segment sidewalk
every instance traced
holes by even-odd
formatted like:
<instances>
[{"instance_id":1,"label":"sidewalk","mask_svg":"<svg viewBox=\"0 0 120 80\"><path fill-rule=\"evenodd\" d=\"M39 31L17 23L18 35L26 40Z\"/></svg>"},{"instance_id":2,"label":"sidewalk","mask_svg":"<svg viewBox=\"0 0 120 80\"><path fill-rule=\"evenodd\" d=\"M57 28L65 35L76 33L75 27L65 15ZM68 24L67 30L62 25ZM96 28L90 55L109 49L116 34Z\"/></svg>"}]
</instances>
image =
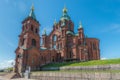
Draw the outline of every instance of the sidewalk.
<instances>
[{"instance_id":1,"label":"sidewalk","mask_svg":"<svg viewBox=\"0 0 120 80\"><path fill-rule=\"evenodd\" d=\"M34 79L29 79L21 78L11 79L7 79L1 76L0 75L0 80L36 80Z\"/></svg>"}]
</instances>

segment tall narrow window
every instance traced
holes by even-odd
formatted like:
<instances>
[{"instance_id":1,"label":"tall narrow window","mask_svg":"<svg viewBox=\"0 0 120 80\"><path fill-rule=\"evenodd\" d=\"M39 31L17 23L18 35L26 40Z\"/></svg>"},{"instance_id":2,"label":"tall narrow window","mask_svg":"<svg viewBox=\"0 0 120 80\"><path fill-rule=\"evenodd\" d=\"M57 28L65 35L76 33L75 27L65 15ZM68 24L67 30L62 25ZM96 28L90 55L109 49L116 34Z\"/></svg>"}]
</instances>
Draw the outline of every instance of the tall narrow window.
<instances>
[{"instance_id":1,"label":"tall narrow window","mask_svg":"<svg viewBox=\"0 0 120 80\"><path fill-rule=\"evenodd\" d=\"M22 28L22 31L24 31L24 25Z\"/></svg>"},{"instance_id":2,"label":"tall narrow window","mask_svg":"<svg viewBox=\"0 0 120 80\"><path fill-rule=\"evenodd\" d=\"M71 51L70 53L70 57L71 59L73 55Z\"/></svg>"},{"instance_id":3,"label":"tall narrow window","mask_svg":"<svg viewBox=\"0 0 120 80\"><path fill-rule=\"evenodd\" d=\"M31 31L33 31L33 25L31 25Z\"/></svg>"},{"instance_id":4,"label":"tall narrow window","mask_svg":"<svg viewBox=\"0 0 120 80\"><path fill-rule=\"evenodd\" d=\"M56 35L53 36L53 41L56 41L57 39Z\"/></svg>"},{"instance_id":5,"label":"tall narrow window","mask_svg":"<svg viewBox=\"0 0 120 80\"><path fill-rule=\"evenodd\" d=\"M32 39L32 46L36 46L36 40L34 39Z\"/></svg>"},{"instance_id":6,"label":"tall narrow window","mask_svg":"<svg viewBox=\"0 0 120 80\"><path fill-rule=\"evenodd\" d=\"M54 44L53 48L56 49L56 45Z\"/></svg>"},{"instance_id":7,"label":"tall narrow window","mask_svg":"<svg viewBox=\"0 0 120 80\"><path fill-rule=\"evenodd\" d=\"M94 51L96 48L96 47L95 43L92 44Z\"/></svg>"},{"instance_id":8,"label":"tall narrow window","mask_svg":"<svg viewBox=\"0 0 120 80\"><path fill-rule=\"evenodd\" d=\"M53 37L53 48L56 49L56 45L57 37L55 34Z\"/></svg>"},{"instance_id":9,"label":"tall narrow window","mask_svg":"<svg viewBox=\"0 0 120 80\"><path fill-rule=\"evenodd\" d=\"M64 30L62 30L62 37L64 33Z\"/></svg>"},{"instance_id":10,"label":"tall narrow window","mask_svg":"<svg viewBox=\"0 0 120 80\"><path fill-rule=\"evenodd\" d=\"M58 44L57 48L60 49L60 45Z\"/></svg>"},{"instance_id":11,"label":"tall narrow window","mask_svg":"<svg viewBox=\"0 0 120 80\"><path fill-rule=\"evenodd\" d=\"M34 64L34 59L32 59L32 64Z\"/></svg>"},{"instance_id":12,"label":"tall narrow window","mask_svg":"<svg viewBox=\"0 0 120 80\"><path fill-rule=\"evenodd\" d=\"M38 33L38 29L36 27L35 33L37 34Z\"/></svg>"},{"instance_id":13,"label":"tall narrow window","mask_svg":"<svg viewBox=\"0 0 120 80\"><path fill-rule=\"evenodd\" d=\"M24 45L25 39L23 39L22 42L22 47Z\"/></svg>"}]
</instances>

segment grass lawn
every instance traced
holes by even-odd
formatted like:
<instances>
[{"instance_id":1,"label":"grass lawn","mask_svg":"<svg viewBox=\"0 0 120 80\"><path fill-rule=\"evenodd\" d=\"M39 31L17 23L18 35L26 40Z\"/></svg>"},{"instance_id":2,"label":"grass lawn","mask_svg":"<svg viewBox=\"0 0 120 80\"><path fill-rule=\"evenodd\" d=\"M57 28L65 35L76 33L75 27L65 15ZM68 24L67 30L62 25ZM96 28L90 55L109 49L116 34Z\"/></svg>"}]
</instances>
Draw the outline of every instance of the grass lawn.
<instances>
[{"instance_id":1,"label":"grass lawn","mask_svg":"<svg viewBox=\"0 0 120 80\"><path fill-rule=\"evenodd\" d=\"M87 70L78 71L80 70L67 71L65 70L62 70L58 71L33 71L31 72L36 74L39 73L63 73L61 72L66 73L87 73L85 72L90 73L120 73L120 70L104 70L104 71L92 70L94 71L90 70L85 71Z\"/></svg>"},{"instance_id":2,"label":"grass lawn","mask_svg":"<svg viewBox=\"0 0 120 80\"><path fill-rule=\"evenodd\" d=\"M45 68L52 67L58 67L71 66L87 66L100 65L114 64L120 64L120 57L119 59L115 59L101 60L96 60L84 62L68 62L58 63L54 63L48 64L42 67L47 67Z\"/></svg>"}]
</instances>

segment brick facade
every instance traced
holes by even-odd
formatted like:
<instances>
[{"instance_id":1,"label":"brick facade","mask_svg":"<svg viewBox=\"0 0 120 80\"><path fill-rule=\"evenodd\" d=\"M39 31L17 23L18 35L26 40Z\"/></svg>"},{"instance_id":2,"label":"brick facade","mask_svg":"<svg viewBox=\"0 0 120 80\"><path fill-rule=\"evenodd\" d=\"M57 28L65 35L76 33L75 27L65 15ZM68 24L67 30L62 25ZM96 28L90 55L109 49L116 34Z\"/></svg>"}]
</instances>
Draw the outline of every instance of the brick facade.
<instances>
[{"instance_id":1,"label":"brick facade","mask_svg":"<svg viewBox=\"0 0 120 80\"><path fill-rule=\"evenodd\" d=\"M45 30L43 35L42 33L42 39L39 34L40 29L40 25L39 21L37 21L34 13L34 9L33 6L29 15L22 23L22 31L20 35L19 36L19 42L18 47L15 52L16 54L16 58L15 71L18 72L24 72L27 67L30 66L32 70L38 69L41 68L39 67L48 63L54 62L71 61L75 60L76 61L83 61L94 60L98 60L100 59L99 40L95 38L91 38L85 37L84 30L81 23L79 26L77 35L76 33L75 35L74 28L74 24L67 13L67 9L65 7L63 10L63 14L59 22L54 22L53 29L49 35L46 34L46 32ZM41 40L42 40L42 44L40 45Z\"/></svg>"}]
</instances>

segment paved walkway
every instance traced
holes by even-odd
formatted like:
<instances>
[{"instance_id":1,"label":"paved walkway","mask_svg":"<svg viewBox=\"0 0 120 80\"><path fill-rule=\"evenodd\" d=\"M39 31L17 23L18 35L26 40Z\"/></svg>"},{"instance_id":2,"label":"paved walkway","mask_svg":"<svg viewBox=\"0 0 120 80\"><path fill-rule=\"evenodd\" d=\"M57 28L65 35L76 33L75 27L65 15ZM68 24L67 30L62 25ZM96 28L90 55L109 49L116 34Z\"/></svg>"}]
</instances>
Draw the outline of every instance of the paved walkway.
<instances>
[{"instance_id":1,"label":"paved walkway","mask_svg":"<svg viewBox=\"0 0 120 80\"><path fill-rule=\"evenodd\" d=\"M0 75L0 80L35 80L33 79L29 79L21 78L11 79L7 79L1 76Z\"/></svg>"},{"instance_id":2,"label":"paved walkway","mask_svg":"<svg viewBox=\"0 0 120 80\"><path fill-rule=\"evenodd\" d=\"M7 79L6 79L2 76L0 76L0 80L9 80Z\"/></svg>"},{"instance_id":3,"label":"paved walkway","mask_svg":"<svg viewBox=\"0 0 120 80\"><path fill-rule=\"evenodd\" d=\"M13 80L35 80L33 79L27 79L23 78L19 78L17 79L10 79Z\"/></svg>"}]
</instances>

